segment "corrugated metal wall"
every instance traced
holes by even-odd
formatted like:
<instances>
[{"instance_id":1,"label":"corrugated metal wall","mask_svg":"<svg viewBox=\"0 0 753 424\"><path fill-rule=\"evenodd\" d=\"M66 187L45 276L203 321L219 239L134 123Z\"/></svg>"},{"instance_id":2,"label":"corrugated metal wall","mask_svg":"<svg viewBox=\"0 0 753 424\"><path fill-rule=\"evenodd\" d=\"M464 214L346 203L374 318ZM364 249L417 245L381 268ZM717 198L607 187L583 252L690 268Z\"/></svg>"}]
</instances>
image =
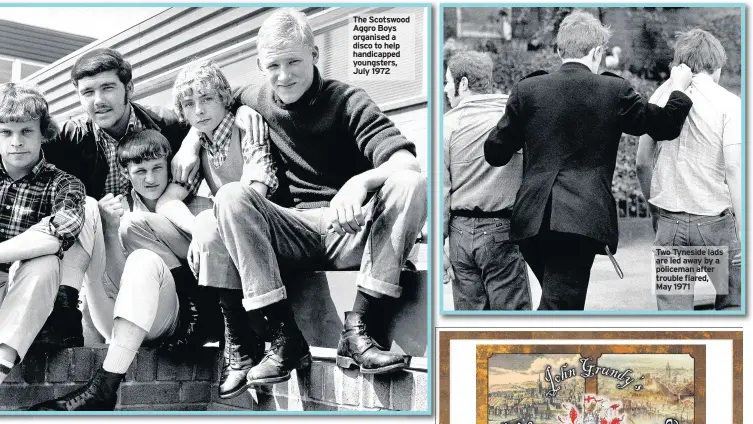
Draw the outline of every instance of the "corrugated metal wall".
<instances>
[{"instance_id":1,"label":"corrugated metal wall","mask_svg":"<svg viewBox=\"0 0 753 424\"><path fill-rule=\"evenodd\" d=\"M77 95L70 81L70 70L77 57L88 49L107 47L116 48L133 66L135 100L145 104L171 106L171 91L174 78L181 67L195 58L211 58L217 61L233 86L263 81L256 64L256 35L261 24L274 8L171 8L111 38L96 42L50 65L27 79L39 85L45 92L53 115L62 120L83 115ZM381 107L393 117L418 146L423 163L427 162L426 141L428 123L426 75L429 67L425 62L427 45L426 21L429 17L427 8L399 8L399 13L414 13L417 19L416 32L416 79L409 82L373 82L359 83ZM299 9L309 16L321 54L319 67L325 77L336 78L347 82L348 16L352 14L395 12L397 8L381 7L360 7L334 8L311 7Z\"/></svg>"}]
</instances>

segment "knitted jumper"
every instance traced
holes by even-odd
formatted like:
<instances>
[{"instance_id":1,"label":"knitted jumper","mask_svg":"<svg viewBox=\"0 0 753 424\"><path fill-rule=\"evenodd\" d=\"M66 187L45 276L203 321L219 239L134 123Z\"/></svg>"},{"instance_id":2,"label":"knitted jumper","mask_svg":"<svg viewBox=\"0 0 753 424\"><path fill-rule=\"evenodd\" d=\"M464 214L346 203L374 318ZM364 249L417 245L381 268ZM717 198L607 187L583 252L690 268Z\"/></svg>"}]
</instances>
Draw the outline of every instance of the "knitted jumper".
<instances>
[{"instance_id":1,"label":"knitted jumper","mask_svg":"<svg viewBox=\"0 0 753 424\"><path fill-rule=\"evenodd\" d=\"M243 87L235 97L261 114L269 126L274 156L277 162L280 185L273 200L280 205L288 207L311 208L326 206L343 185L354 176L376 167L387 161L394 152L404 149L415 155L415 146L400 133L393 123L378 107L363 90L335 80L323 79L315 67L312 86L295 103L285 104L276 96L269 84Z\"/></svg>"}]
</instances>

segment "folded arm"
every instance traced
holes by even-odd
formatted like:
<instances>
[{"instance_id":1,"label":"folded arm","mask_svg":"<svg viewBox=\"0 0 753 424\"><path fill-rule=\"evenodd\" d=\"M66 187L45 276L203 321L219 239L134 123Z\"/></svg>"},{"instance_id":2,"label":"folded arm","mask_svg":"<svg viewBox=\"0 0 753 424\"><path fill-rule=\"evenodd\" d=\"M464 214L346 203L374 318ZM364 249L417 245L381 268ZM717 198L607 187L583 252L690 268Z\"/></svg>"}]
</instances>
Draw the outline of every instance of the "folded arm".
<instances>
[{"instance_id":1,"label":"folded arm","mask_svg":"<svg viewBox=\"0 0 753 424\"><path fill-rule=\"evenodd\" d=\"M19 260L24 260L51 254L55 254L62 258L63 252L72 246L81 231L84 221L85 191L84 187L80 180L67 174L62 174L55 183L55 191L54 202L51 214L32 226L24 232L0 244L0 262L9 263Z\"/></svg>"}]
</instances>

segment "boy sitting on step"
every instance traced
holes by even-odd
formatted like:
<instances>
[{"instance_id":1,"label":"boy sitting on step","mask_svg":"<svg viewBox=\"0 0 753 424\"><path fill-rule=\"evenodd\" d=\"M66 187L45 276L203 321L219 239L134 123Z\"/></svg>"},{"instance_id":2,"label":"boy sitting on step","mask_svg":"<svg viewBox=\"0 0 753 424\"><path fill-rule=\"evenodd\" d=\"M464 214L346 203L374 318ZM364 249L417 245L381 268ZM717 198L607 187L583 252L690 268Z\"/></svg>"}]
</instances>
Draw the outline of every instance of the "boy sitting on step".
<instances>
[{"instance_id":1,"label":"boy sitting on step","mask_svg":"<svg viewBox=\"0 0 753 424\"><path fill-rule=\"evenodd\" d=\"M102 216L105 244L108 254L105 277L102 285L93 285L87 295L88 301L98 303L97 311L108 311L112 324L108 334L103 334L110 342L104 363L87 385L62 397L36 405L30 410L95 411L114 410L117 402L117 391L141 344L182 345L186 347L199 347L212 336L212 327L219 334L219 326L213 324L211 306L197 309L200 304L196 281L185 261L191 237L164 217L155 213L157 200L171 184L169 166L172 151L168 141L159 131L149 129L133 134L118 147L117 155L123 173L134 186L129 196L107 194L104 199ZM190 213L195 214L211 208L211 200L196 196L185 205Z\"/></svg>"}]
</instances>

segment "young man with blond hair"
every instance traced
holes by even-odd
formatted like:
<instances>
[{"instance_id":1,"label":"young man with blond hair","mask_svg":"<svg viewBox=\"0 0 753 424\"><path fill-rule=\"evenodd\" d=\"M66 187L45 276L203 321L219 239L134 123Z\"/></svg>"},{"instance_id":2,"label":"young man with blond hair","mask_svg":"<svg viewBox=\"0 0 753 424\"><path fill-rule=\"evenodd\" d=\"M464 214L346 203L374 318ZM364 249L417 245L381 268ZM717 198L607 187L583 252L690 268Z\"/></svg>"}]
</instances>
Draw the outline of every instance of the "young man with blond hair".
<instances>
[{"instance_id":1,"label":"young man with blond hair","mask_svg":"<svg viewBox=\"0 0 753 424\"><path fill-rule=\"evenodd\" d=\"M237 116L233 111L233 99L230 86L225 76L214 62L198 61L189 64L180 71L174 83L173 92L174 108L181 121L188 123L199 137L201 146L200 156L201 164L200 178L206 182L210 192L214 196L225 184L237 182L264 197L273 193L278 185L275 166L268 141L262 137L255 139L250 131L246 131L234 125ZM201 286L211 286L218 297L225 323L224 360L220 377L219 396L225 398L236 396L248 388L246 374L251 367L259 362L263 353L263 340L252 328L241 303L242 297L235 288L241 284L237 269L225 248L212 210L204 211L194 218L181 200L190 194L186 189L174 184L160 200L161 206L160 213L193 237L188 252L188 260ZM144 248L150 244L149 230L133 231L147 235L141 238ZM253 320L259 332L264 323L260 316Z\"/></svg>"},{"instance_id":2,"label":"young man with blond hair","mask_svg":"<svg viewBox=\"0 0 753 424\"><path fill-rule=\"evenodd\" d=\"M266 83L244 88L239 97L242 103L259 112L268 125L283 181L272 202L246 184L229 183L220 188L215 198L215 213L221 238L240 275L240 283L232 288L249 314L266 316L272 336L272 346L260 363L248 371L247 380L250 385L271 384L288 380L293 369L307 366L311 361L309 346L297 326L280 273L280 267L288 265L312 269L345 269L360 266L357 294L353 310L347 313L337 352L337 365L347 368L354 365L365 373L379 373L407 367L409 358L382 349L366 332L367 322L384 304L383 297L396 298L402 293L399 283L401 269L426 219L426 182L415 156L415 145L406 139L363 90L321 76L316 66L320 55L310 26L304 14L291 9L278 9L264 21L258 35L258 65L266 79Z\"/></svg>"},{"instance_id":3,"label":"young man with blond hair","mask_svg":"<svg viewBox=\"0 0 753 424\"><path fill-rule=\"evenodd\" d=\"M47 102L35 86L8 83L0 85L0 198L4 202L0 207L0 384L5 379L12 368L23 359L36 336L51 313L61 281L61 260L68 249L73 245L81 230L84 220L85 189L80 180L64 172L47 162L41 148L43 143L52 139L58 134L58 129L49 112Z\"/></svg>"}]
</instances>

